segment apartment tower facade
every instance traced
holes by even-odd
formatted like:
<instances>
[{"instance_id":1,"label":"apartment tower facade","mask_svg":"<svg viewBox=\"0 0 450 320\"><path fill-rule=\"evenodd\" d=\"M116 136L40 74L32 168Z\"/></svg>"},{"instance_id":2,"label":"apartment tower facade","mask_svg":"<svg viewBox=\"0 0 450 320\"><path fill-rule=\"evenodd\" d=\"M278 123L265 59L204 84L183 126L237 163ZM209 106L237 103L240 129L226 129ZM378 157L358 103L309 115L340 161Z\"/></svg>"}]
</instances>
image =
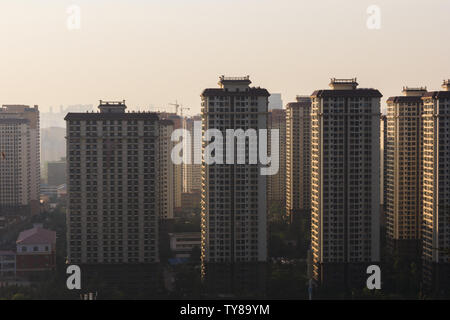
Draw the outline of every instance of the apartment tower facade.
<instances>
[{"instance_id":1,"label":"apartment tower facade","mask_svg":"<svg viewBox=\"0 0 450 320\"><path fill-rule=\"evenodd\" d=\"M39 213L40 189L40 142L39 113L38 106L31 107L22 105L5 105L0 108L0 229L10 223L13 223L16 218L20 216L25 216Z\"/></svg>"},{"instance_id":2,"label":"apartment tower facade","mask_svg":"<svg viewBox=\"0 0 450 320\"><path fill-rule=\"evenodd\" d=\"M159 218L163 220L169 220L174 218L174 171L175 167L171 158L171 155L174 144L171 139L171 136L174 129L174 123L170 120L159 120L159 141L158 146L159 150L158 152L159 158L158 162L159 170L159 190L158 194L159 210Z\"/></svg>"},{"instance_id":3,"label":"apartment tower facade","mask_svg":"<svg viewBox=\"0 0 450 320\"><path fill-rule=\"evenodd\" d=\"M249 289L258 291L258 280L263 273L267 255L267 177L260 174L261 164L249 164L249 139L246 139L245 164L236 164L236 145L234 149L234 164L209 164L205 163L207 141L203 141L202 190L202 198L201 227L202 233L201 246L202 274L207 283L212 286L211 291L222 292L238 291ZM202 94L202 124L204 133L211 128L218 131L226 138L226 129L267 129L268 98L269 94L266 89L250 87L251 81L248 77L233 78L222 76L219 82L219 88L205 89ZM224 160L227 151L225 144L218 152L223 151Z\"/></svg>"},{"instance_id":4,"label":"apartment tower facade","mask_svg":"<svg viewBox=\"0 0 450 320\"><path fill-rule=\"evenodd\" d=\"M386 201L385 205L387 238L391 250L403 256L413 258L418 256L421 230L421 205L422 135L422 121L423 103L422 96L427 92L426 88L413 88L403 87L403 96L390 97L387 101L387 134L386 153L387 157L385 165L386 174L385 181Z\"/></svg>"},{"instance_id":5,"label":"apartment tower facade","mask_svg":"<svg viewBox=\"0 0 450 320\"><path fill-rule=\"evenodd\" d=\"M387 149L387 117L384 113L380 117L380 203L383 217L384 215L386 200L386 190L385 186L386 174L387 152L386 147Z\"/></svg>"},{"instance_id":6,"label":"apartment tower facade","mask_svg":"<svg viewBox=\"0 0 450 320\"><path fill-rule=\"evenodd\" d=\"M278 130L279 136L278 146L279 148L279 168L278 173L268 177L268 189L267 193L268 197L268 203L269 209L274 205L281 209L284 209L286 205L286 134L286 110L282 109L274 109L269 112L269 129L274 130Z\"/></svg>"},{"instance_id":7,"label":"apartment tower facade","mask_svg":"<svg viewBox=\"0 0 450 320\"><path fill-rule=\"evenodd\" d=\"M174 204L174 211L178 213L181 209L182 205L183 181L183 164L174 164L173 182L174 194L173 198ZM173 122L173 130L183 129L183 118L176 113L159 112L158 115L161 120L169 120Z\"/></svg>"},{"instance_id":8,"label":"apartment tower facade","mask_svg":"<svg viewBox=\"0 0 450 320\"><path fill-rule=\"evenodd\" d=\"M442 91L429 92L423 95L423 170L423 197L422 248L424 284L429 288L434 288L438 291L450 290L450 80L445 80L442 86Z\"/></svg>"},{"instance_id":9,"label":"apartment tower facade","mask_svg":"<svg viewBox=\"0 0 450 320\"><path fill-rule=\"evenodd\" d=\"M358 89L356 79L333 79L330 84L331 90L317 90L311 96L312 103L311 110L311 178L312 230L311 234L314 278L320 285L342 288L356 287L365 288L367 266L379 262L380 238L379 232L380 176L380 103L381 93L375 89Z\"/></svg>"},{"instance_id":10,"label":"apartment tower facade","mask_svg":"<svg viewBox=\"0 0 450 320\"><path fill-rule=\"evenodd\" d=\"M297 96L297 102L288 103L286 107L286 211L293 221L296 215L304 215L309 213L311 206L311 100L309 96Z\"/></svg>"},{"instance_id":11,"label":"apartment tower facade","mask_svg":"<svg viewBox=\"0 0 450 320\"><path fill-rule=\"evenodd\" d=\"M158 248L158 224L159 210L158 195L159 189L158 180L159 118L155 113L126 112L125 102L100 102L98 113L68 113L65 119L67 123L67 178L68 184L67 237L68 263L73 264L100 265L113 265L154 263L159 261Z\"/></svg>"},{"instance_id":12,"label":"apartment tower facade","mask_svg":"<svg viewBox=\"0 0 450 320\"><path fill-rule=\"evenodd\" d=\"M188 117L183 119L183 129L190 133L190 140L188 141L183 140L183 150L190 150L183 155L184 162L183 165L183 193L194 193L201 192L202 168L201 163L196 163L195 159L195 155L201 155L202 152L200 143L193 143L195 134L194 130L195 126L198 126L198 131L201 136L201 123L202 119L201 116L194 116L192 117Z\"/></svg>"}]
</instances>

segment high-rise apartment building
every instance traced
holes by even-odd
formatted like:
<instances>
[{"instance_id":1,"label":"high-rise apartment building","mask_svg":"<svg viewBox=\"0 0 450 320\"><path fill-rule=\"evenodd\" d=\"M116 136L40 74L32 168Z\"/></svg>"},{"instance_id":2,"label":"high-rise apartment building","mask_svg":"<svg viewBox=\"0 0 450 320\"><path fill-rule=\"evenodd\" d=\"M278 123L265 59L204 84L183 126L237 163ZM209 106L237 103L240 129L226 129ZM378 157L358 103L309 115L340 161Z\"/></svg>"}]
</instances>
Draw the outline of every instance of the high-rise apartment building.
<instances>
[{"instance_id":1,"label":"high-rise apartment building","mask_svg":"<svg viewBox=\"0 0 450 320\"><path fill-rule=\"evenodd\" d=\"M234 149L234 164L207 164L204 159L202 171L202 215L201 219L202 239L201 257L203 275L211 279L210 283L220 290L237 290L237 286L258 290L257 285L252 283L252 279L257 279L264 271L264 264L267 260L267 177L260 174L261 164L249 164L249 138L244 143L240 142L240 146L246 145L245 158L245 164L237 164L236 145ZM221 76L218 88L205 89L202 94L202 122L204 132L211 129L219 130L225 138L227 129L241 129L245 131L249 129L267 129L267 118L269 93L266 89L250 87L251 82L249 77L233 78ZM227 145L219 148L215 152L223 151L223 160L227 151ZM204 153L209 142L204 141L203 149ZM204 154L205 159L209 155Z\"/></svg>"},{"instance_id":2,"label":"high-rise apartment building","mask_svg":"<svg viewBox=\"0 0 450 320\"><path fill-rule=\"evenodd\" d=\"M60 161L56 161L48 162L47 165L47 181L48 185L53 186L59 186L65 184L66 184L66 172L67 174L66 167L66 160L64 156Z\"/></svg>"},{"instance_id":3,"label":"high-rise apartment building","mask_svg":"<svg viewBox=\"0 0 450 320\"><path fill-rule=\"evenodd\" d=\"M277 109L283 109L283 105L282 96L280 93L271 93L271 95L269 97L269 105L268 107L269 111Z\"/></svg>"},{"instance_id":4,"label":"high-rise apartment building","mask_svg":"<svg viewBox=\"0 0 450 320\"><path fill-rule=\"evenodd\" d=\"M159 141L158 145L159 149L158 153L159 157L158 163L159 169L159 190L158 194L159 202L159 219L174 219L174 165L171 158L171 154L173 147L173 143L171 139L174 123L170 120L159 120Z\"/></svg>"},{"instance_id":5,"label":"high-rise apartment building","mask_svg":"<svg viewBox=\"0 0 450 320\"><path fill-rule=\"evenodd\" d=\"M32 214L39 213L40 189L40 154L39 113L38 106L31 107L22 105L5 105L0 108L0 216L4 226L16 219L15 217Z\"/></svg>"},{"instance_id":6,"label":"high-rise apartment building","mask_svg":"<svg viewBox=\"0 0 450 320\"><path fill-rule=\"evenodd\" d=\"M386 195L386 201L385 205L387 236L391 249L401 254L412 258L417 257L421 230L421 170L422 121L423 103L422 96L427 92L425 88L413 88L403 87L403 96L390 97L387 101L387 128L386 161L385 166L386 174L384 184Z\"/></svg>"},{"instance_id":7,"label":"high-rise apartment building","mask_svg":"<svg viewBox=\"0 0 450 320\"><path fill-rule=\"evenodd\" d=\"M48 162L55 162L60 161L60 159L66 156L66 142L65 135L66 131L65 127L61 128L52 127L50 128L42 128L40 133L41 139L41 175L46 182L48 178L47 165ZM64 121L63 115L61 117L61 121Z\"/></svg>"},{"instance_id":8,"label":"high-rise apartment building","mask_svg":"<svg viewBox=\"0 0 450 320\"><path fill-rule=\"evenodd\" d=\"M387 158L387 154L386 150L387 146L387 116L383 114L380 117L380 204L383 208L386 202L385 197L386 197L385 188L385 175Z\"/></svg>"},{"instance_id":9,"label":"high-rise apartment building","mask_svg":"<svg viewBox=\"0 0 450 320\"><path fill-rule=\"evenodd\" d=\"M386 224L386 215L385 211L386 201L387 194L385 185L386 183L386 174L387 152L387 116L383 114L380 117L380 226L384 227Z\"/></svg>"},{"instance_id":10,"label":"high-rise apartment building","mask_svg":"<svg viewBox=\"0 0 450 320\"><path fill-rule=\"evenodd\" d=\"M279 168L278 173L267 177L268 188L267 193L269 209L272 205L276 205L280 208L285 208L286 204L286 133L286 111L283 109L274 109L269 112L269 130L278 130L279 138L278 142L279 152ZM269 149L271 153L271 148L269 148Z\"/></svg>"},{"instance_id":11,"label":"high-rise apartment building","mask_svg":"<svg viewBox=\"0 0 450 320\"><path fill-rule=\"evenodd\" d=\"M311 207L311 101L310 97L298 96L296 102L287 104L286 109L286 211L291 217L291 222L297 214L308 214Z\"/></svg>"},{"instance_id":12,"label":"high-rise apartment building","mask_svg":"<svg viewBox=\"0 0 450 320\"><path fill-rule=\"evenodd\" d=\"M317 90L311 96L312 101L311 120L311 174L312 231L311 235L315 280L326 286L365 288L366 270L367 266L379 261L380 240L379 228L380 180L380 150L379 146L380 132L380 103L381 93L375 89L358 89L356 79L332 79L330 84L331 90Z\"/></svg>"},{"instance_id":13,"label":"high-rise apartment building","mask_svg":"<svg viewBox=\"0 0 450 320\"><path fill-rule=\"evenodd\" d=\"M443 289L449 290L450 286L450 80L445 80L442 86L443 90L425 93L422 98L424 104L423 119L423 195L422 250L424 265L423 272L426 285L434 288L439 291Z\"/></svg>"},{"instance_id":14,"label":"high-rise apartment building","mask_svg":"<svg viewBox=\"0 0 450 320\"><path fill-rule=\"evenodd\" d=\"M202 119L201 116L195 116L187 118L189 117L183 119L183 129L187 130L190 134L190 139L183 140L183 150L188 150L189 147L189 152L183 153L183 193L196 193L201 191L201 175L202 167L201 163L195 163L195 154L200 155L200 160L202 152L200 143L194 143L194 126L197 125L199 129L199 133L201 136L201 123Z\"/></svg>"},{"instance_id":15,"label":"high-rise apartment building","mask_svg":"<svg viewBox=\"0 0 450 320\"><path fill-rule=\"evenodd\" d=\"M159 261L158 246L158 228L159 206L158 200L159 184L159 117L153 113L125 112L126 107L125 102L100 102L98 113L68 113L65 119L67 123L67 163L68 197L67 220L67 254L69 263L93 265L104 264L108 265L123 264L154 263Z\"/></svg>"},{"instance_id":16,"label":"high-rise apartment building","mask_svg":"<svg viewBox=\"0 0 450 320\"><path fill-rule=\"evenodd\" d=\"M174 210L176 211L181 210L181 202L183 190L183 164L174 164L173 184L174 192L173 200L174 202ZM158 114L161 120L171 120L173 123L173 130L175 130L183 128L183 118L175 113L162 112Z\"/></svg>"}]
</instances>

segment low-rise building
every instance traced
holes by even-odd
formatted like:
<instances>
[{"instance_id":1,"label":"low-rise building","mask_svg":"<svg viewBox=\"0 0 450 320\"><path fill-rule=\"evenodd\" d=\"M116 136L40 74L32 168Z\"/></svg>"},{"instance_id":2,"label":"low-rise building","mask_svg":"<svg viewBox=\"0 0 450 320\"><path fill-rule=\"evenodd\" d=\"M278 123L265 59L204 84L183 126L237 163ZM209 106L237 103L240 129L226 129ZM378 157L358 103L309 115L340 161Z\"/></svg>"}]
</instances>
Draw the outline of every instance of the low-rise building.
<instances>
[{"instance_id":1,"label":"low-rise building","mask_svg":"<svg viewBox=\"0 0 450 320\"><path fill-rule=\"evenodd\" d=\"M41 196L44 195L42 196L54 197L59 198L66 195L67 193L67 188L66 184L58 185L53 185L41 184Z\"/></svg>"},{"instance_id":2,"label":"low-rise building","mask_svg":"<svg viewBox=\"0 0 450 320\"><path fill-rule=\"evenodd\" d=\"M169 233L170 241L170 247L171 251L175 253L175 258L190 258L192 250L196 247L200 249L201 243L201 236L200 232L188 232L184 233Z\"/></svg>"},{"instance_id":3,"label":"low-rise building","mask_svg":"<svg viewBox=\"0 0 450 320\"><path fill-rule=\"evenodd\" d=\"M26 276L33 274L49 271L54 271L56 268L56 232L45 229L39 224L35 224L33 228L21 232L16 242L17 247L16 264L16 271L18 276Z\"/></svg>"}]
</instances>

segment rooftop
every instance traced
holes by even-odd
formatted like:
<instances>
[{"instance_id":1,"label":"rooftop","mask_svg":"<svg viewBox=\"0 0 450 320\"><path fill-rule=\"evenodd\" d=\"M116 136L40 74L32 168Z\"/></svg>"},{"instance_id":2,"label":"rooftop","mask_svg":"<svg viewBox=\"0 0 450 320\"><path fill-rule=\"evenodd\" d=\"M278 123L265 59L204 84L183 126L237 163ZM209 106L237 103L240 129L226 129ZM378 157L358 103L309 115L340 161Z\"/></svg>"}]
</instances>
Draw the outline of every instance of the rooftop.
<instances>
[{"instance_id":1,"label":"rooftop","mask_svg":"<svg viewBox=\"0 0 450 320\"><path fill-rule=\"evenodd\" d=\"M302 95L297 95L296 97L296 101L298 102L309 103L311 102L310 96Z\"/></svg>"},{"instance_id":2,"label":"rooftop","mask_svg":"<svg viewBox=\"0 0 450 320\"><path fill-rule=\"evenodd\" d=\"M389 97L387 101L388 104L405 103L411 103L416 104L421 103L423 94L419 95L415 95L403 96L399 96Z\"/></svg>"},{"instance_id":3,"label":"rooftop","mask_svg":"<svg viewBox=\"0 0 450 320\"><path fill-rule=\"evenodd\" d=\"M248 88L248 90L238 91L227 91L222 88L207 88L209 89L205 89L202 93L202 96L240 96L244 95L249 96L265 96L269 98L270 94L267 89L259 88Z\"/></svg>"},{"instance_id":4,"label":"rooftop","mask_svg":"<svg viewBox=\"0 0 450 320\"><path fill-rule=\"evenodd\" d=\"M22 105L16 104L18 105L2 105L0 108L0 112L16 113L31 112L29 111L33 112L38 110L38 106L36 105L35 104L33 108L27 105Z\"/></svg>"},{"instance_id":5,"label":"rooftop","mask_svg":"<svg viewBox=\"0 0 450 320\"><path fill-rule=\"evenodd\" d=\"M425 87L410 87L404 86L402 91L404 96L409 97L414 97L412 96L420 97L425 93L427 92L427 88Z\"/></svg>"},{"instance_id":6,"label":"rooftop","mask_svg":"<svg viewBox=\"0 0 450 320\"><path fill-rule=\"evenodd\" d=\"M100 100L100 102L98 108L99 108L101 113L124 113L126 108L125 100L121 101L106 101Z\"/></svg>"},{"instance_id":7,"label":"rooftop","mask_svg":"<svg viewBox=\"0 0 450 320\"><path fill-rule=\"evenodd\" d=\"M250 81L250 77L249 75L242 77L227 77L223 75L219 77L220 81Z\"/></svg>"},{"instance_id":8,"label":"rooftop","mask_svg":"<svg viewBox=\"0 0 450 320\"><path fill-rule=\"evenodd\" d=\"M288 109L289 108L293 108L310 107L311 105L311 100L310 96L301 95L297 95L296 98L296 102L291 102L286 105Z\"/></svg>"},{"instance_id":9,"label":"rooftop","mask_svg":"<svg viewBox=\"0 0 450 320\"><path fill-rule=\"evenodd\" d=\"M128 112L124 113L113 112L109 113L68 113L64 119L64 120L69 121L96 121L115 120L119 121L120 120L126 121L133 120L139 121L140 120L151 120L158 121L159 119L158 114L153 112Z\"/></svg>"},{"instance_id":10,"label":"rooftop","mask_svg":"<svg viewBox=\"0 0 450 320\"><path fill-rule=\"evenodd\" d=\"M366 89L362 88L360 89L349 89L327 90L317 90L313 92L311 96L312 98L319 97L326 97L328 98L333 97L331 98L338 97L350 97L373 98L379 98L383 97L379 90L375 89Z\"/></svg>"},{"instance_id":11,"label":"rooftop","mask_svg":"<svg viewBox=\"0 0 450 320\"><path fill-rule=\"evenodd\" d=\"M358 85L357 80L357 78L346 79L342 79L332 78L331 77L329 86L334 90L341 90L352 89L356 89Z\"/></svg>"},{"instance_id":12,"label":"rooftop","mask_svg":"<svg viewBox=\"0 0 450 320\"><path fill-rule=\"evenodd\" d=\"M344 79L340 78L342 79L336 78L331 78L331 83L357 83L357 79L356 77L354 78Z\"/></svg>"},{"instance_id":13,"label":"rooftop","mask_svg":"<svg viewBox=\"0 0 450 320\"><path fill-rule=\"evenodd\" d=\"M125 106L125 104L126 100L118 101L109 101L99 100L99 106L115 106L113 105L120 106Z\"/></svg>"},{"instance_id":14,"label":"rooftop","mask_svg":"<svg viewBox=\"0 0 450 320\"><path fill-rule=\"evenodd\" d=\"M412 87L404 86L402 91L427 91L427 87L426 86L424 87Z\"/></svg>"},{"instance_id":15,"label":"rooftop","mask_svg":"<svg viewBox=\"0 0 450 320\"><path fill-rule=\"evenodd\" d=\"M445 91L440 91L428 92L424 94L422 98L429 98L437 100L438 99L450 99L450 91L447 91L443 90Z\"/></svg>"},{"instance_id":16,"label":"rooftop","mask_svg":"<svg viewBox=\"0 0 450 320\"><path fill-rule=\"evenodd\" d=\"M21 232L15 244L55 244L56 242L56 233L57 232L45 229L40 225L36 225L32 228Z\"/></svg>"},{"instance_id":17,"label":"rooftop","mask_svg":"<svg viewBox=\"0 0 450 320\"><path fill-rule=\"evenodd\" d=\"M250 78L249 76L239 77L227 77L223 75L219 77L219 80L218 84L220 88L224 88L233 90L237 88L240 89L248 88L251 83Z\"/></svg>"}]
</instances>

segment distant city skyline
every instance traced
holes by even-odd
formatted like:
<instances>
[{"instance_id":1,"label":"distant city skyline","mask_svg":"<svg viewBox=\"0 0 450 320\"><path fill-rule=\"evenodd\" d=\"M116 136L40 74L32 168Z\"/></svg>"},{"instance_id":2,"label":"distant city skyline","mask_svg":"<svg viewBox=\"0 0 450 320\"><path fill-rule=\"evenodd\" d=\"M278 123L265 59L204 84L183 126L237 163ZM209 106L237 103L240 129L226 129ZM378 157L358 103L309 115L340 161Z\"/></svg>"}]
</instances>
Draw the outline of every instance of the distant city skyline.
<instances>
[{"instance_id":1,"label":"distant city skyline","mask_svg":"<svg viewBox=\"0 0 450 320\"><path fill-rule=\"evenodd\" d=\"M2 104L16 104L39 105L41 113L62 105L83 104L96 104L99 99L118 100L126 99L130 109L154 107L170 112L175 111L168 104L176 101L191 108L189 114L200 113L200 95L203 88L216 86L217 74L234 75L248 75L257 80L253 85L266 87L270 92L282 94L284 104L295 101L296 95L309 95L318 87L322 86L324 78L346 78L357 77L361 87L377 87L383 95L382 110L386 108L386 99L397 94L402 86L426 86L430 90L439 90L442 80L449 78L450 70L447 58L450 46L441 33L449 27L448 13L450 9L450 1L436 0L425 4L419 0L375 1L362 0L303 2L295 0L248 0L244 1L168 0L86 1L46 0L44 5L40 2L3 0L0 5L1 67ZM77 4L81 10L80 29L71 31L66 27L68 18L67 7ZM367 7L377 5L381 12L381 29L373 30L367 29ZM417 42L412 49L412 38Z\"/></svg>"}]
</instances>

